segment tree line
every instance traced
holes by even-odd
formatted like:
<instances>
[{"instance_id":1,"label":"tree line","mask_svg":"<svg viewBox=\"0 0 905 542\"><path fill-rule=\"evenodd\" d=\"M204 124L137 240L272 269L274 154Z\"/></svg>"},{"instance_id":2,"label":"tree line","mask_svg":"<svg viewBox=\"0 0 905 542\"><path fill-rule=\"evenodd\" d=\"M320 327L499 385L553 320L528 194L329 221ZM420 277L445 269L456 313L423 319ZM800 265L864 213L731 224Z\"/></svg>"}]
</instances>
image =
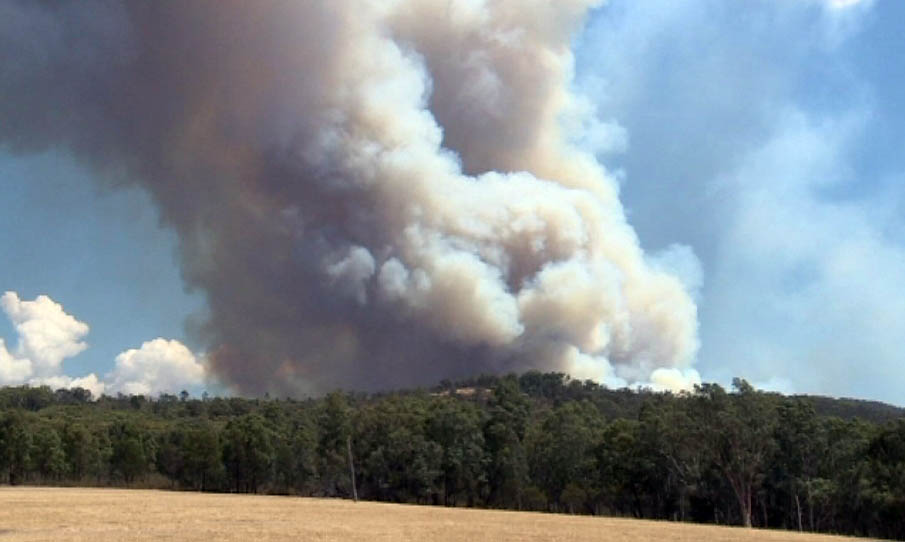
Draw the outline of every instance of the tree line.
<instances>
[{"instance_id":1,"label":"tree line","mask_svg":"<svg viewBox=\"0 0 905 542\"><path fill-rule=\"evenodd\" d=\"M905 411L881 403L765 393L738 379L730 390L707 383L686 394L657 393L649 390L611 390L593 382L573 380L563 374L530 372L519 376L485 376L462 382L445 382L433 389L368 395L337 392L315 399L192 398L187 395L92 397L86 390L13 387L0 389L0 483L119 486L334 497L350 497L353 485L349 465L350 451L361 499L452 506L484 507L716 523L905 539Z\"/></svg>"}]
</instances>

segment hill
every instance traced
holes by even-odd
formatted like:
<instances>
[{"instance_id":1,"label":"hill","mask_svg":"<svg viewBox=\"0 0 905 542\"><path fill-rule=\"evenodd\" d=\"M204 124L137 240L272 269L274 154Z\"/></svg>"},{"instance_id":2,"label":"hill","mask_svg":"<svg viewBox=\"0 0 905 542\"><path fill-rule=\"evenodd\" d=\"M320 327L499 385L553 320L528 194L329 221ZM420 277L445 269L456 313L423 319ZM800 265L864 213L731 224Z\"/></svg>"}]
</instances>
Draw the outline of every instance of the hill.
<instances>
[{"instance_id":1,"label":"hill","mask_svg":"<svg viewBox=\"0 0 905 542\"><path fill-rule=\"evenodd\" d=\"M845 419L860 419L876 423L885 423L905 417L905 408L894 406L886 403L849 398L834 398L819 396L800 396L813 405L816 413L822 416L833 416Z\"/></svg>"}]
</instances>

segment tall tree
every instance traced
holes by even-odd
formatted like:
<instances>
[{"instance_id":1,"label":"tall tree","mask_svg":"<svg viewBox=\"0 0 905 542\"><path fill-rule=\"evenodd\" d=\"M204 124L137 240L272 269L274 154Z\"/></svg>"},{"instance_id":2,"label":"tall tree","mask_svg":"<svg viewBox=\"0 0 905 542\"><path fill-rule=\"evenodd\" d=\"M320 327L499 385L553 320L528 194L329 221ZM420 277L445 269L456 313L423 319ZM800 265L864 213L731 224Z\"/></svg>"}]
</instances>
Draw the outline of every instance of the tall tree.
<instances>
[{"instance_id":1,"label":"tall tree","mask_svg":"<svg viewBox=\"0 0 905 542\"><path fill-rule=\"evenodd\" d=\"M271 479L274 458L274 452L272 444L272 434L266 425L263 418L253 412L230 421L225 427L223 435L223 459L227 474L236 492L257 493L260 487Z\"/></svg>"},{"instance_id":2,"label":"tall tree","mask_svg":"<svg viewBox=\"0 0 905 542\"><path fill-rule=\"evenodd\" d=\"M773 464L773 476L777 490L787 492L789 499L789 510L792 514L791 525L799 530L815 530L815 491L825 481L820 476L819 470L821 459L829 445L812 403L801 398L794 398L783 401L779 406L778 415L782 423L777 424L774 437L776 442L776 458Z\"/></svg>"},{"instance_id":3,"label":"tall tree","mask_svg":"<svg viewBox=\"0 0 905 542\"><path fill-rule=\"evenodd\" d=\"M880 528L866 534L879 537L899 539L905 539L905 465L905 418L884 427L869 445L867 456L869 464L869 481L865 493L865 499L870 503L873 519L872 524Z\"/></svg>"},{"instance_id":4,"label":"tall tree","mask_svg":"<svg viewBox=\"0 0 905 542\"><path fill-rule=\"evenodd\" d=\"M96 475L101 462L100 451L100 445L83 423L73 423L64 425L61 440L66 459L68 472L76 480L81 480L88 475Z\"/></svg>"},{"instance_id":5,"label":"tall tree","mask_svg":"<svg viewBox=\"0 0 905 542\"><path fill-rule=\"evenodd\" d=\"M493 506L521 508L522 494L529 480L528 473L527 455L523 442L527 429L530 413L530 400L520 389L517 379L513 376L507 376L499 381L493 390L489 405L490 414L484 430L489 459L488 470L488 502Z\"/></svg>"},{"instance_id":6,"label":"tall tree","mask_svg":"<svg viewBox=\"0 0 905 542\"><path fill-rule=\"evenodd\" d=\"M551 499L557 508L565 505L573 514L577 506L583 508L590 503L589 496L596 492L591 485L594 479L594 456L592 452L597 445L604 426L603 420L596 408L587 401L573 401L564 403L550 412L529 436L529 455L531 478ZM562 493L570 486L568 503L563 502Z\"/></svg>"},{"instance_id":7,"label":"tall tree","mask_svg":"<svg viewBox=\"0 0 905 542\"><path fill-rule=\"evenodd\" d=\"M348 448L349 441L352 437L353 419L353 410L346 396L338 392L334 392L327 395L320 406L317 416L318 441L317 454L320 459L318 469L321 480L321 490L328 496L342 495L347 496L352 495L352 484L348 462Z\"/></svg>"},{"instance_id":8,"label":"tall tree","mask_svg":"<svg viewBox=\"0 0 905 542\"><path fill-rule=\"evenodd\" d=\"M727 394L719 385L709 384L697 387L694 399L697 432L709 445L713 460L731 489L737 503L741 524L750 528L753 524L754 498L764 478L767 464L772 458L776 443L772 437L777 419L775 405L766 394L757 391L744 380L733 379L734 394Z\"/></svg>"},{"instance_id":9,"label":"tall tree","mask_svg":"<svg viewBox=\"0 0 905 542\"><path fill-rule=\"evenodd\" d=\"M65 472L67 466L65 454L60 436L54 428L46 424L40 424L33 434L32 444L29 456L32 470L37 472L44 480L55 480Z\"/></svg>"},{"instance_id":10,"label":"tall tree","mask_svg":"<svg viewBox=\"0 0 905 542\"><path fill-rule=\"evenodd\" d=\"M111 427L110 432L111 451L110 464L112 472L122 477L126 484L131 484L139 477L146 475L155 461L156 444L151 436L134 422L122 422Z\"/></svg>"},{"instance_id":11,"label":"tall tree","mask_svg":"<svg viewBox=\"0 0 905 542\"><path fill-rule=\"evenodd\" d=\"M458 496L464 495L468 506L473 506L487 480L486 468L488 463L483 432L484 416L480 408L472 403L444 397L433 403L427 419L427 435L442 448L442 459L440 467L442 471L443 501L446 505L456 505Z\"/></svg>"},{"instance_id":12,"label":"tall tree","mask_svg":"<svg viewBox=\"0 0 905 542\"><path fill-rule=\"evenodd\" d=\"M201 422L186 431L186 437L182 443L182 453L184 460L183 482L188 486L203 491L217 487L217 482L223 475L223 464L221 460L222 455L220 439L215 427L208 422Z\"/></svg>"},{"instance_id":13,"label":"tall tree","mask_svg":"<svg viewBox=\"0 0 905 542\"><path fill-rule=\"evenodd\" d=\"M19 410L14 410L7 413L0 422L0 464L6 471L10 485L15 485L23 480L27 472L32 439L31 432L27 426L25 416Z\"/></svg>"}]
</instances>

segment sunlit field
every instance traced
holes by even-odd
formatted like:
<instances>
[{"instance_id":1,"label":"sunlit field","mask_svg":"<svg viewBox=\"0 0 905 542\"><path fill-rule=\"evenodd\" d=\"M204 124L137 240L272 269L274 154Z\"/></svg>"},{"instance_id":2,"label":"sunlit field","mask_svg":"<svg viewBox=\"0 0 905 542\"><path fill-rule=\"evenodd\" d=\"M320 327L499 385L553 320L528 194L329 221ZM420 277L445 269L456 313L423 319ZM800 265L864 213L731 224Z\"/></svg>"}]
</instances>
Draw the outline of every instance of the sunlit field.
<instances>
[{"instance_id":1,"label":"sunlit field","mask_svg":"<svg viewBox=\"0 0 905 542\"><path fill-rule=\"evenodd\" d=\"M487 541L662 541L818 541L847 540L843 538L785 532L607 518L401 505L304 498L110 489L54 488L2 488L0 492L0 541L90 541L95 542L135 540L178 541L389 541L412 540Z\"/></svg>"}]
</instances>

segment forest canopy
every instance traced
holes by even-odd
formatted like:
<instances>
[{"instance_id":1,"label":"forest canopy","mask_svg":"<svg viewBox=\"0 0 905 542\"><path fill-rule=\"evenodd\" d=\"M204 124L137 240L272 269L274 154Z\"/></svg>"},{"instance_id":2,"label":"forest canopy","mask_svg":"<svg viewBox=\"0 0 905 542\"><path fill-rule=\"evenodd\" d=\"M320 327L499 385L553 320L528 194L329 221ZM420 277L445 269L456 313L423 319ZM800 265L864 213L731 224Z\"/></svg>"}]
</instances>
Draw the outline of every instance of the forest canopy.
<instances>
[{"instance_id":1,"label":"forest canopy","mask_svg":"<svg viewBox=\"0 0 905 542\"><path fill-rule=\"evenodd\" d=\"M716 384L703 384L690 393L675 394L645 390L612 390L591 381L574 380L561 373L528 372L519 376L485 376L426 389L375 394L337 392L311 399L192 397L184 391L181 395L93 397L85 390L15 387L0 388L0 481L13 484L120 486L350 498L353 490L349 461L351 455L358 495L363 499L436 505L484 507L716 523L905 539L905 410L881 403L824 397L788 396L756 390L743 380L735 380L729 391Z\"/></svg>"}]
</instances>

